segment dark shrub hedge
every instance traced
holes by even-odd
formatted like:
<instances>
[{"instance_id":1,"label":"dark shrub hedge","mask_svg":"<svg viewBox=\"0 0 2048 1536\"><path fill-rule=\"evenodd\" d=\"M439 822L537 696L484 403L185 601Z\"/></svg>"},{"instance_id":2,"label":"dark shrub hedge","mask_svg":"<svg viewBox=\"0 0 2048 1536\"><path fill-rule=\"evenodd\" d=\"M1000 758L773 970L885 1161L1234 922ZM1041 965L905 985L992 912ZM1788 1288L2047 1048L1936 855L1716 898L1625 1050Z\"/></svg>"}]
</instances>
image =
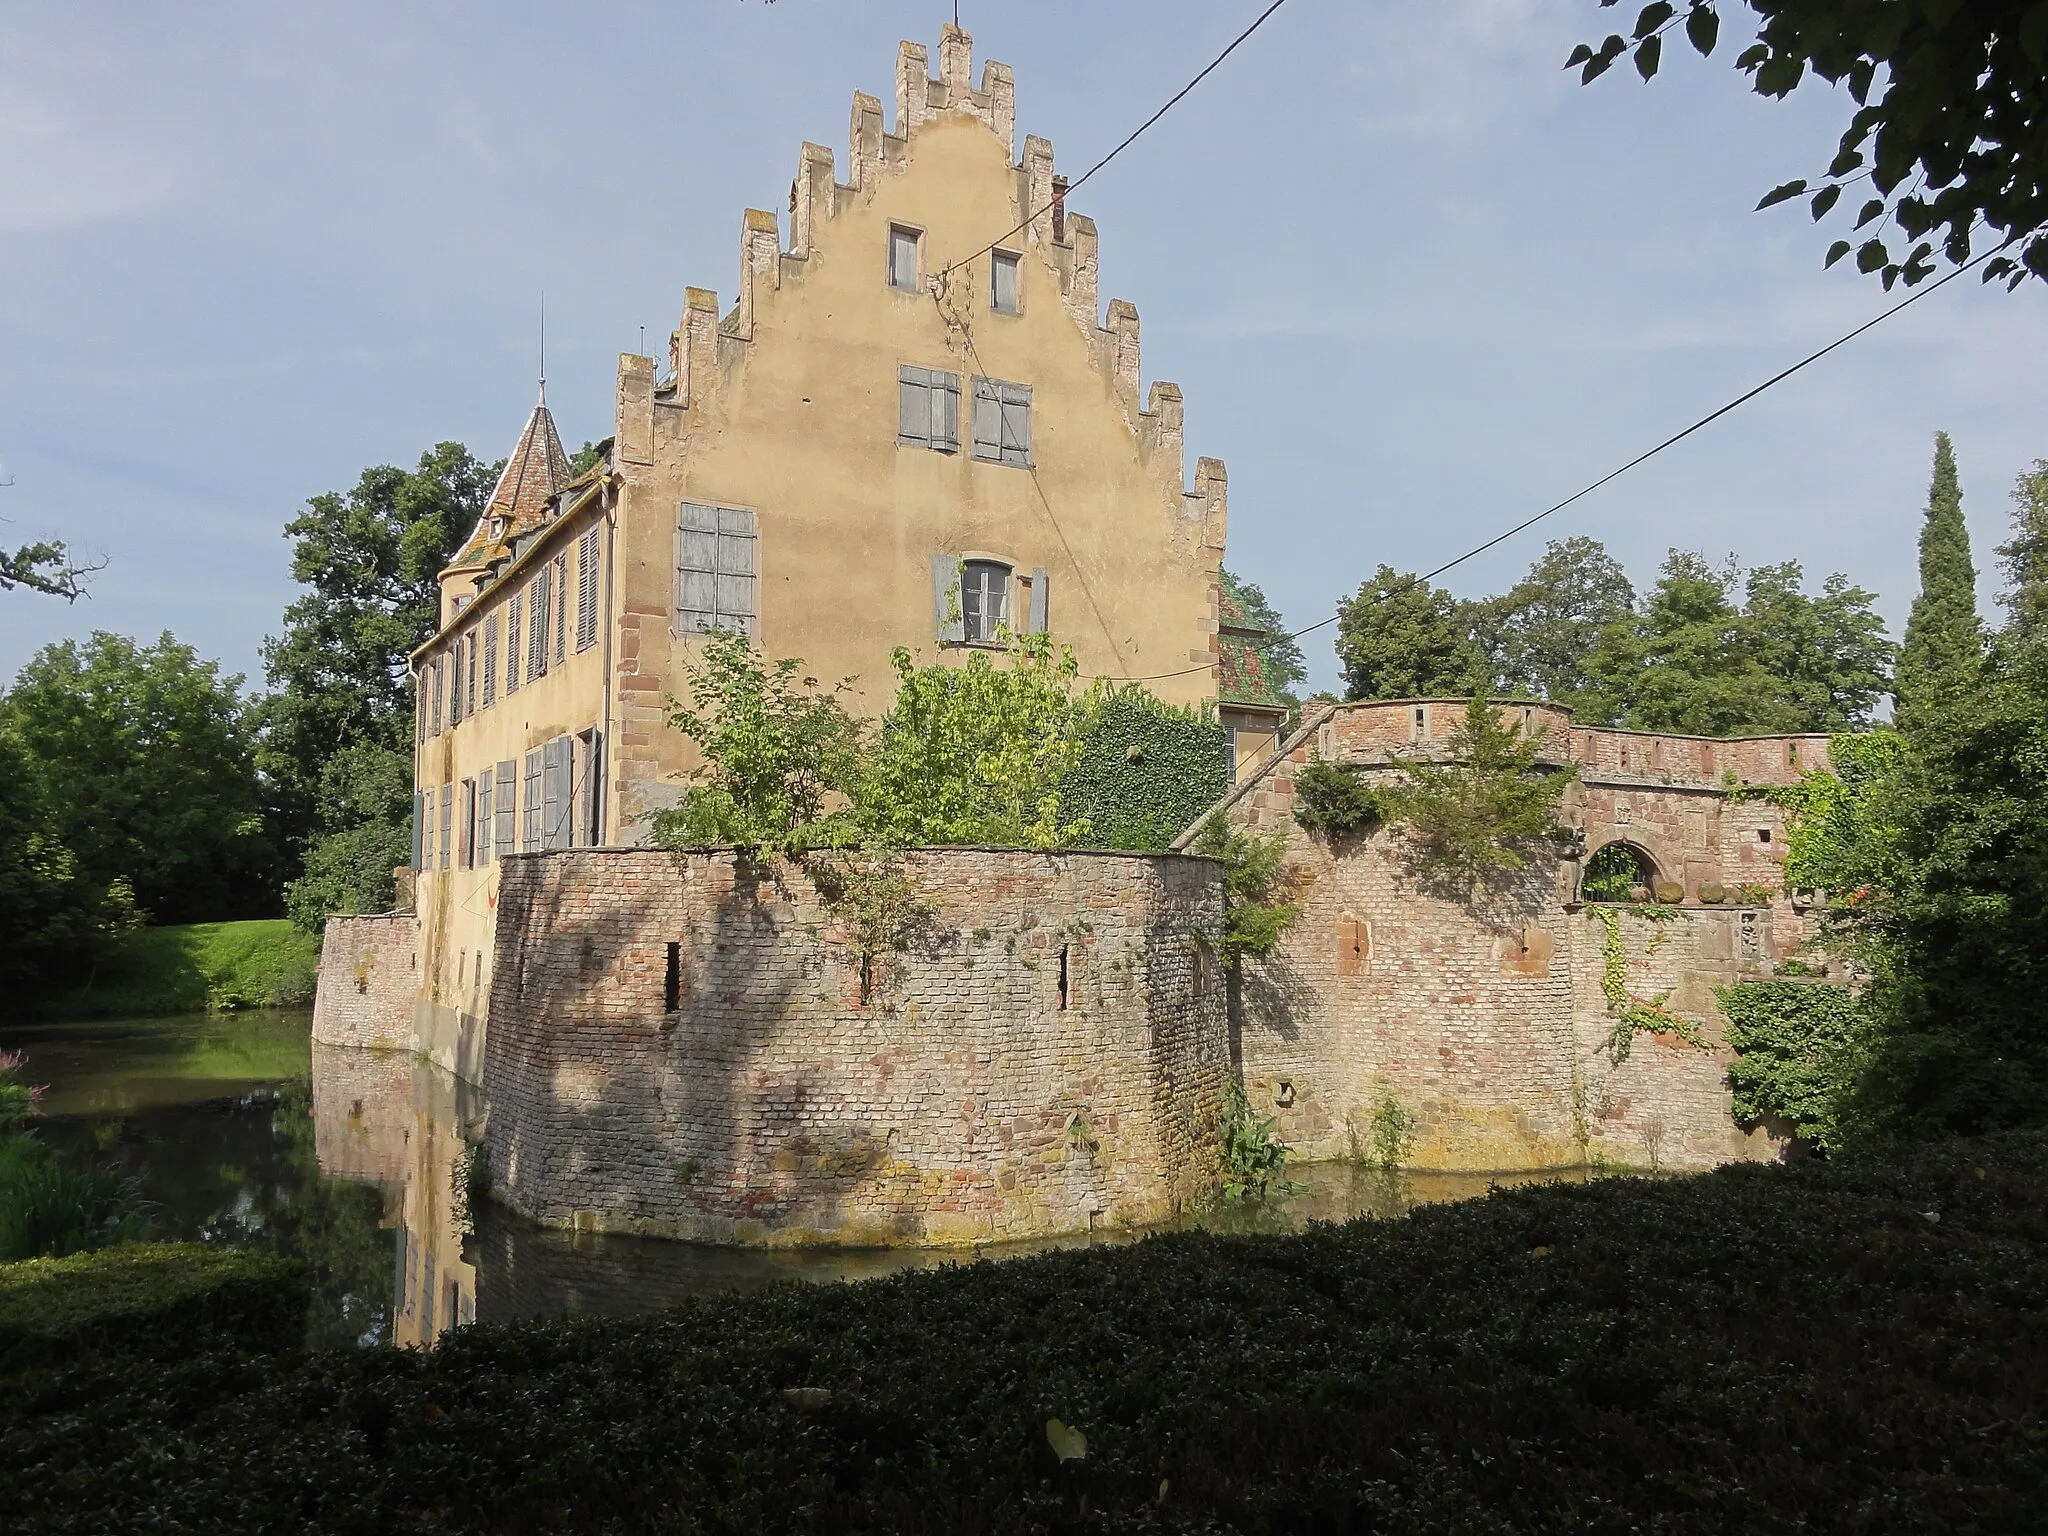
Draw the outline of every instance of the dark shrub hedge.
<instances>
[{"instance_id":1,"label":"dark shrub hedge","mask_svg":"<svg viewBox=\"0 0 2048 1536\"><path fill-rule=\"evenodd\" d=\"M0 1264L0 1377L32 1367L77 1363L99 1354L159 1362L218 1350L272 1352L295 1348L304 1338L308 1297L303 1267L295 1260L213 1245L132 1243L62 1258Z\"/></svg>"},{"instance_id":2,"label":"dark shrub hedge","mask_svg":"<svg viewBox=\"0 0 2048 1536\"><path fill-rule=\"evenodd\" d=\"M0 1528L46 1531L602 1532L1764 1532L2039 1531L2048 1484L2048 1138L1940 1146L1899 1161L1738 1167L1693 1179L1544 1187L1286 1238L1183 1236L864 1282L713 1298L640 1320L465 1329L432 1354L334 1353L259 1361L213 1356L146 1368L69 1370L0 1402Z\"/></svg>"}]
</instances>

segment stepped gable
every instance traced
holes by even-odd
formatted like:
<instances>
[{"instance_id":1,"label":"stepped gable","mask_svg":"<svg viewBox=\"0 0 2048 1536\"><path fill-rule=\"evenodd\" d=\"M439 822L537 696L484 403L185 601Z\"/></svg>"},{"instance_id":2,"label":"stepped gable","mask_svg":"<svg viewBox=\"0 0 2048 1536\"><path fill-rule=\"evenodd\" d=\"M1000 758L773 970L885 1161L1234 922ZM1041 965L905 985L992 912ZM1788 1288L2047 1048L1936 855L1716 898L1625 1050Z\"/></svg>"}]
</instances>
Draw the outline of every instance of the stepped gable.
<instances>
[{"instance_id":1,"label":"stepped gable","mask_svg":"<svg viewBox=\"0 0 2048 1536\"><path fill-rule=\"evenodd\" d=\"M474 530L448 570L484 568L508 552L514 539L546 522L551 501L572 481L571 468L543 392L505 465L495 489Z\"/></svg>"}]
</instances>

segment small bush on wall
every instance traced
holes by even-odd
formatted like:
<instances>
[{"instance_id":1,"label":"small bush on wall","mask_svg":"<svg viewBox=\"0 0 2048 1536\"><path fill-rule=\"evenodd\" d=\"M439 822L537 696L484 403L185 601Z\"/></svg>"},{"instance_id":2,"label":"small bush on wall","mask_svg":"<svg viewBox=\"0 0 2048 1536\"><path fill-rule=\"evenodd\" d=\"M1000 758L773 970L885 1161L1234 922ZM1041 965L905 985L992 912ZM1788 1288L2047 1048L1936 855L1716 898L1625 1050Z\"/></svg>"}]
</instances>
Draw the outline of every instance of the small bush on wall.
<instances>
[{"instance_id":1,"label":"small bush on wall","mask_svg":"<svg viewBox=\"0 0 2048 1536\"><path fill-rule=\"evenodd\" d=\"M1296 821L1306 829L1332 839L1354 832L1374 831L1387 820L1393 799L1385 792L1366 783L1360 769L1315 760L1295 775Z\"/></svg>"},{"instance_id":2,"label":"small bush on wall","mask_svg":"<svg viewBox=\"0 0 2048 1536\"><path fill-rule=\"evenodd\" d=\"M1778 980L1735 983L1716 990L1729 1024L1727 1039L1739 1058L1728 1067L1736 1119L1750 1125L1769 1117L1789 1122L1796 1134L1825 1153L1842 1149L1852 1096L1867 1053L1867 1020L1863 1001L1846 986L1800 980Z\"/></svg>"}]
</instances>

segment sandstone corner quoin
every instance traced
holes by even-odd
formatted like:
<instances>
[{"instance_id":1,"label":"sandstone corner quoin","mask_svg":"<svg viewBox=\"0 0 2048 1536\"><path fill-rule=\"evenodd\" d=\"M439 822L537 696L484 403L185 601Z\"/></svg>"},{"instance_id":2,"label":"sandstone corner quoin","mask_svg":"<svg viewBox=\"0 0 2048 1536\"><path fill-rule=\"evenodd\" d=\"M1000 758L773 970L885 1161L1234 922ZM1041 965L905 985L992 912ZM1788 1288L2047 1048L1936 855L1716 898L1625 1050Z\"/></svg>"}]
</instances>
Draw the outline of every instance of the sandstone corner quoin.
<instances>
[{"instance_id":1,"label":"sandstone corner quoin","mask_svg":"<svg viewBox=\"0 0 2048 1536\"><path fill-rule=\"evenodd\" d=\"M1578 774L1563 815L1583 846L1543 859L1483 908L1430 891L1406 873L1395 834L1312 837L1294 820L1293 776L1315 760L1398 774L1394 753L1443 753L1465 705L1440 699L1326 708L1282 744L1282 707L1246 679L1244 626L1221 592L1228 484L1220 461L1184 462L1180 390L1140 381L1137 309L1098 301L1095 224L1068 209L1046 140L1015 142L1014 81L992 62L974 87L967 34L945 28L936 79L922 45L901 46L893 133L876 98L856 94L846 182L827 148L803 146L785 246L775 214L745 214L737 302L690 288L666 360L620 358L614 432L590 470L573 475L544 401L534 409L479 525L443 574L440 629L412 658L418 698L412 912L329 922L313 1031L319 1045L414 1051L454 1073L497 1199L560 1226L745 1243L970 1243L1166 1221L1212 1181L1228 1081L1306 1158L1360 1157L1389 1101L1413 1121L1412 1166L1504 1170L1610 1162L1678 1168L1779 1154L1781 1138L1732 1121L1713 986L1769 970L1812 938L1809 916L1781 889L1782 813L1728 783L1785 784L1827 761L1822 737L1725 742L1578 728L1551 705L1498 705ZM1238 785L1210 815L1290 840L1286 875L1304 912L1269 959L1222 965L1223 873L1202 856L943 848L901 855L927 919L900 944L862 948L800 863L636 846L700 764L665 709L710 630L737 630L825 678L855 676L854 711L883 713L893 646L956 666L1011 634L1057 631L1088 677L1150 677L1167 702L1218 707ZM1585 853L1622 842L1660 898L1661 921L1580 900ZM1615 986L1684 1022L1615 1052Z\"/></svg>"}]
</instances>

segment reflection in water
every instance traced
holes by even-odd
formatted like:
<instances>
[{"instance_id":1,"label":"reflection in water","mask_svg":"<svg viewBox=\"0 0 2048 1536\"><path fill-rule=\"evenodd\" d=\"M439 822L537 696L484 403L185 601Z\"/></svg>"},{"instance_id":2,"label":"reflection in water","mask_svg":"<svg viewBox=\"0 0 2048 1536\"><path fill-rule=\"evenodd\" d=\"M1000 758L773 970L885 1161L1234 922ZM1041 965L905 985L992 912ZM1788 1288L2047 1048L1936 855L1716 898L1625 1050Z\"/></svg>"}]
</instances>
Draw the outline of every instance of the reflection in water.
<instances>
[{"instance_id":1,"label":"reflection in water","mask_svg":"<svg viewBox=\"0 0 2048 1536\"><path fill-rule=\"evenodd\" d=\"M474 1088L405 1054L311 1046L305 1015L246 1015L0 1029L0 1046L29 1052L31 1080L51 1084L38 1134L79 1153L118 1157L143 1174L158 1237L253 1244L301 1255L311 1266L315 1288L311 1343L427 1345L452 1326L560 1313L614 1315L658 1308L697 1294L796 1280L841 1280L1090 1243L1127 1243L1142 1234L1117 1233L961 1250L742 1249L546 1230L486 1203L471 1216L466 1195L467 1147L481 1138L484 1108ZM1540 1175L1389 1174L1345 1164L1295 1169L1296 1192L1272 1207L1228 1207L1203 1215L1201 1224L1225 1231L1285 1231L1314 1220L1396 1215L1418 1204L1472 1197L1493 1185L1532 1182Z\"/></svg>"}]
</instances>

